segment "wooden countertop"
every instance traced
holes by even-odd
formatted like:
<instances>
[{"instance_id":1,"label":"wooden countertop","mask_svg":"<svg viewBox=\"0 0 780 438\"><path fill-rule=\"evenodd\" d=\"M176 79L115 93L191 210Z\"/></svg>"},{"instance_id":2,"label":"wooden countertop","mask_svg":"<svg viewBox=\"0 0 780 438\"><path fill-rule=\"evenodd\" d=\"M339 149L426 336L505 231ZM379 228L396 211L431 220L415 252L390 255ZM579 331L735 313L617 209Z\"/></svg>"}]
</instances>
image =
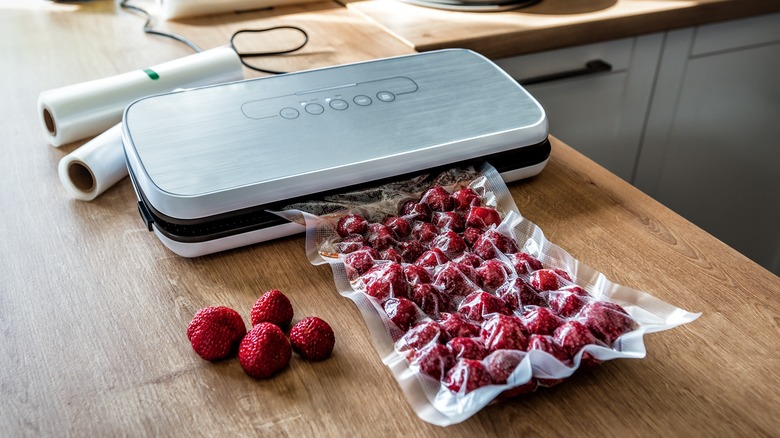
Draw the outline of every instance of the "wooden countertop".
<instances>
[{"instance_id":1,"label":"wooden countertop","mask_svg":"<svg viewBox=\"0 0 780 438\"><path fill-rule=\"evenodd\" d=\"M337 295L329 268L308 264L302 235L196 259L175 257L144 227L137 213L131 183L126 179L91 203L70 200L57 177L56 163L79 144L53 149L45 143L36 118L36 98L41 91L80 81L115 74L189 54L185 46L141 34L141 19L104 4L76 5L0 0L0 97L0 143L2 147L0 199L0 436L105 436L128 435L191 436L476 436L565 435L622 436L770 436L780 432L780 354L780 279L555 139L550 163L540 176L510 185L520 210L544 230L548 238L618 283L634 287L703 316L688 326L646 336L648 355L645 359L612 361L592 371L582 372L559 387L488 408L463 423L443 429L418 420L393 378L372 347L365 324L352 302ZM271 288L285 290L296 308L296 319L315 314L331 322L338 338L333 357L321 363L309 363L294 357L288 369L269 381L247 378L235 359L213 364L194 355L184 332L196 309L211 305L233 306L248 320L249 309L261 292ZM297 69L404 53L410 50L361 17L327 2L313 5L183 22L172 26L207 48L224 43L234 28L294 23L310 29L312 43L300 54L276 60L275 67Z\"/></svg>"},{"instance_id":2,"label":"wooden countertop","mask_svg":"<svg viewBox=\"0 0 780 438\"><path fill-rule=\"evenodd\" d=\"M472 49L493 59L674 29L772 12L780 11L780 2L767 0L690 0L686 1L652 0L543 0L529 7L506 12L486 13L448 11L413 5L394 0L340 0L351 10L360 12L373 19L418 52L455 47Z\"/></svg>"}]
</instances>

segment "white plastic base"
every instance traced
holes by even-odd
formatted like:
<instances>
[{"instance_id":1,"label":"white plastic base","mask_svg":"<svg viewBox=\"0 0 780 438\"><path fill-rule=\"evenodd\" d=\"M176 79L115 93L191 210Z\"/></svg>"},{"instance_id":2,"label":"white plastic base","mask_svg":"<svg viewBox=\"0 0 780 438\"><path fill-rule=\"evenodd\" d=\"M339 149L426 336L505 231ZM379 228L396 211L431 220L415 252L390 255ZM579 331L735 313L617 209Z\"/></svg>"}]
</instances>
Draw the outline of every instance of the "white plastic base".
<instances>
[{"instance_id":1,"label":"white plastic base","mask_svg":"<svg viewBox=\"0 0 780 438\"><path fill-rule=\"evenodd\" d=\"M221 238L203 242L189 243L176 241L169 238L160 232L155 224L153 224L153 229L155 233L165 246L178 255L191 258L249 245L301 233L305 231L305 226L291 222L285 224Z\"/></svg>"},{"instance_id":2,"label":"white plastic base","mask_svg":"<svg viewBox=\"0 0 780 438\"><path fill-rule=\"evenodd\" d=\"M500 174L504 182L507 183L516 181L534 176L540 173L548 163L549 157L542 162L535 165L530 166L510 171L504 172Z\"/></svg>"}]
</instances>

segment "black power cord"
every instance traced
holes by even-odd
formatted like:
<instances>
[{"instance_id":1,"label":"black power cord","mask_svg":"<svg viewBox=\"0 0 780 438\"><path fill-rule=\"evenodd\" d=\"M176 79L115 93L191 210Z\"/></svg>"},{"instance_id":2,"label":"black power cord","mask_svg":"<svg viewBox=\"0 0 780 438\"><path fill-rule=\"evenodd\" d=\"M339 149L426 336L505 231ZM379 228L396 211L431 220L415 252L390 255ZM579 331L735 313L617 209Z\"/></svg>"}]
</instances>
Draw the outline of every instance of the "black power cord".
<instances>
[{"instance_id":1,"label":"black power cord","mask_svg":"<svg viewBox=\"0 0 780 438\"><path fill-rule=\"evenodd\" d=\"M179 35L155 30L152 27L152 16L145 10L139 7L127 3L128 0L122 0L120 4L121 8L132 11L139 15L143 16L146 20L143 27L143 31L146 33L170 38L180 42L188 46L196 52L202 52L202 49L191 41Z\"/></svg>"},{"instance_id":2,"label":"black power cord","mask_svg":"<svg viewBox=\"0 0 780 438\"><path fill-rule=\"evenodd\" d=\"M309 42L309 35L302 29L295 26L275 26L270 28L260 29L242 29L235 32L230 39L230 47L237 53L242 64L250 69L261 72L273 74L282 74L288 72L277 71L256 67L249 64L243 59L245 58L271 56L291 53L301 49ZM243 33L259 33L277 30L283 30L285 29L294 30L300 32L303 37L303 41L296 47L286 50L264 52L242 53L236 48L234 42L237 36Z\"/></svg>"},{"instance_id":3,"label":"black power cord","mask_svg":"<svg viewBox=\"0 0 780 438\"><path fill-rule=\"evenodd\" d=\"M244 58L248 58L281 55L295 52L303 48L309 42L309 37L305 30L296 26L290 26L284 25L261 29L242 29L234 32L229 41L230 48L235 51L243 65L250 69L260 72L272 74L282 74L288 72L265 69L253 66L247 63ZM259 33L285 29L298 31L303 37L303 41L297 46L291 49L275 51L263 52L241 53L235 46L235 40L237 36L243 33ZM153 29L152 22L152 16L145 10L139 7L129 4L127 0L122 0L120 4L121 8L128 10L142 16L146 20L143 27L144 33L170 38L186 45L192 49L197 53L204 50L188 39L180 35L172 33L164 32Z\"/></svg>"}]
</instances>

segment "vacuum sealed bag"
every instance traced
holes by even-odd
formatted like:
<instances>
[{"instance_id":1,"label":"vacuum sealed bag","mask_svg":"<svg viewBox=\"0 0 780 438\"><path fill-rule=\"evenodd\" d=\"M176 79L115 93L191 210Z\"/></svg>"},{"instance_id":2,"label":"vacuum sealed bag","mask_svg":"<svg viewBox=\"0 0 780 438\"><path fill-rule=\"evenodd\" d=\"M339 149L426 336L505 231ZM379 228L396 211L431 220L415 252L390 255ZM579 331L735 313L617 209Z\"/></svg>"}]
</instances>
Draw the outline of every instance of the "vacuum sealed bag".
<instances>
[{"instance_id":1,"label":"vacuum sealed bag","mask_svg":"<svg viewBox=\"0 0 780 438\"><path fill-rule=\"evenodd\" d=\"M579 368L596 366L603 361L620 358L641 358L646 355L643 334L669 329L696 319L700 314L689 313L642 292L612 282L546 239L541 229L521 215L499 173L486 163L479 168L451 169L436 175L424 175L356 192L340 194L321 201L292 205L279 215L291 220L306 222L306 252L312 264L331 264L338 293L352 300L361 311L382 361L389 367L418 416L429 423L444 426L461 422L491 403L562 383Z\"/></svg>"}]
</instances>

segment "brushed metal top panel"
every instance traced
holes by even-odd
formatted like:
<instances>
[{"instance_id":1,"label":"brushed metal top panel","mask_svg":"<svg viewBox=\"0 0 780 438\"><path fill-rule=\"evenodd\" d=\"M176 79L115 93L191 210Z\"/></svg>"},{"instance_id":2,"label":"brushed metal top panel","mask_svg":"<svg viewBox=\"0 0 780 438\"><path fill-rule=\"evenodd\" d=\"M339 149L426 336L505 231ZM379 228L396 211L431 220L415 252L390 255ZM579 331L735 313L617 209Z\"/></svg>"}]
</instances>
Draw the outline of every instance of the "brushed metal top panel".
<instances>
[{"instance_id":1,"label":"brushed metal top panel","mask_svg":"<svg viewBox=\"0 0 780 438\"><path fill-rule=\"evenodd\" d=\"M147 97L131 104L124 114L124 138L128 160L149 200L163 213L182 218L200 217L346 185L344 178L364 178L367 173L378 178L454 161L436 162L438 156L465 159L543 141L547 134L546 115L538 103L504 72L482 56L464 49L431 52L219 85Z\"/></svg>"}]
</instances>

